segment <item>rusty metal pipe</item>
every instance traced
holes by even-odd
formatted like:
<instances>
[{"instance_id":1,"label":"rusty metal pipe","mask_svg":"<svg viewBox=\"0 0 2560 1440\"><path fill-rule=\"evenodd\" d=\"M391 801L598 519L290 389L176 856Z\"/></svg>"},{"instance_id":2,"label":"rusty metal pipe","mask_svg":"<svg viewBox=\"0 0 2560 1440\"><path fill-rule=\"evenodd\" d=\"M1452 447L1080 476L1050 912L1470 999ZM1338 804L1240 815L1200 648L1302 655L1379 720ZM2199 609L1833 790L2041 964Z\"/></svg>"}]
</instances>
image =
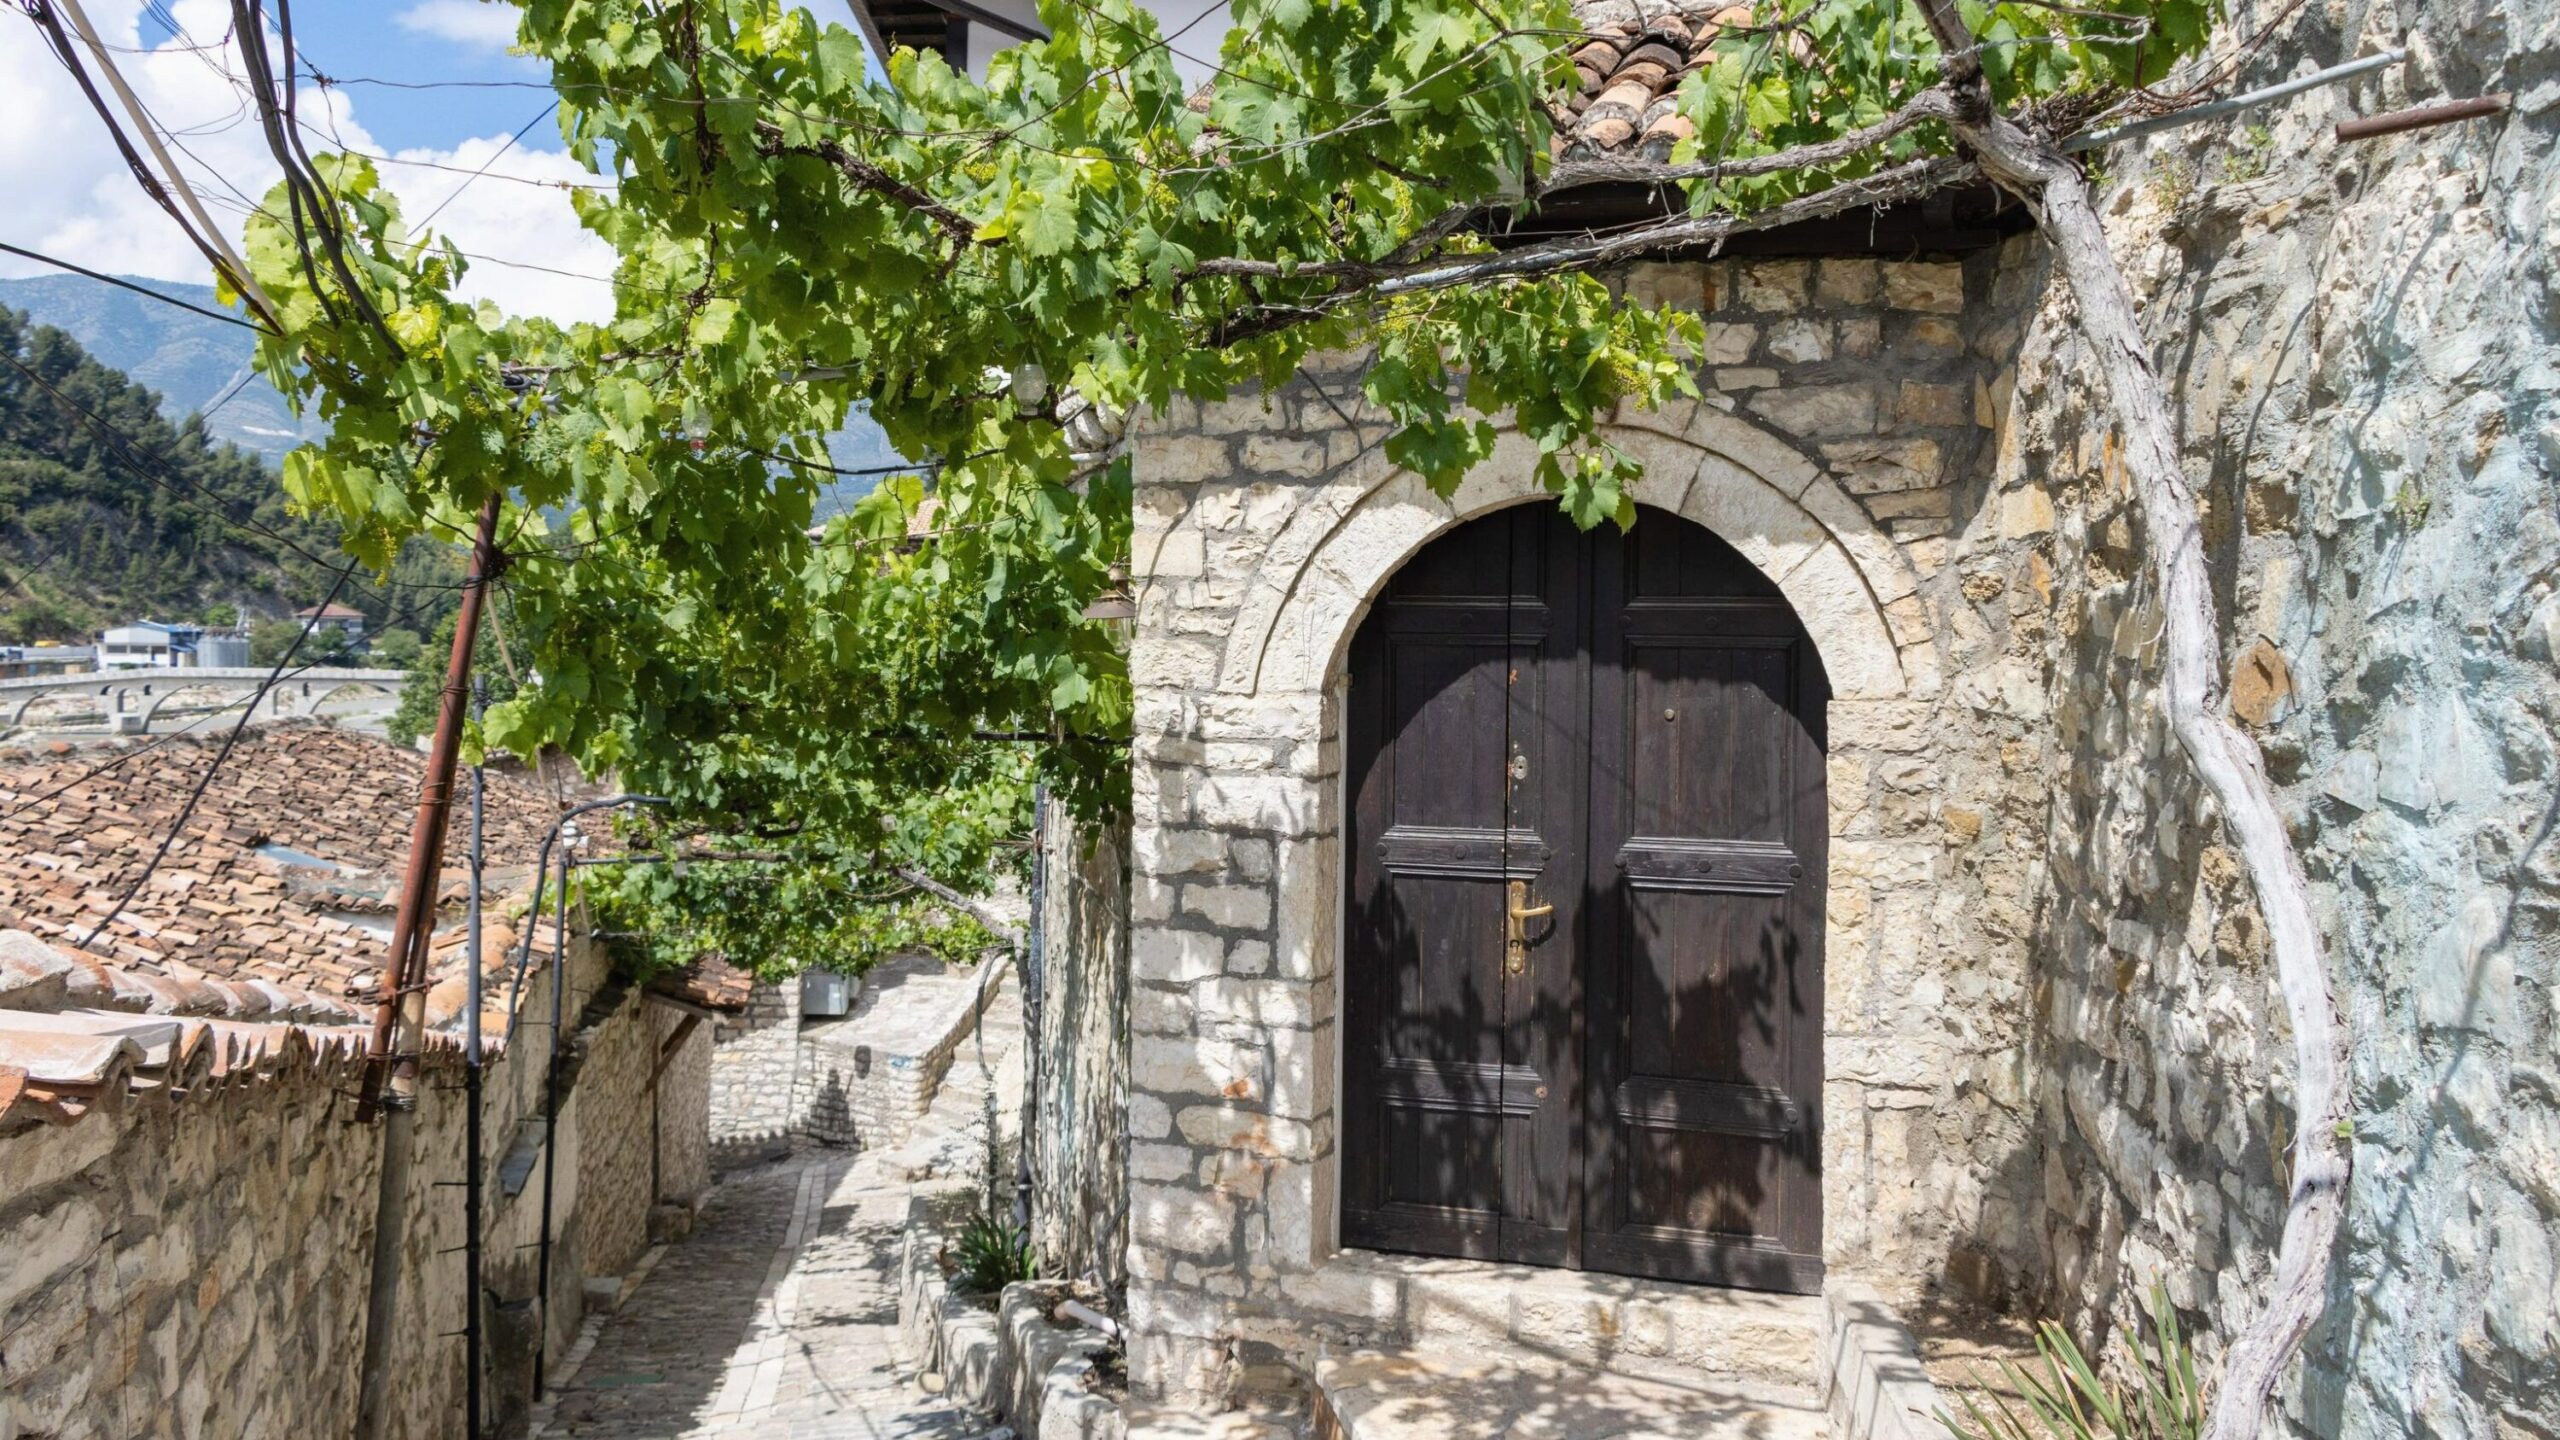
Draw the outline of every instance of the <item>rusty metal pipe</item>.
<instances>
[{"instance_id":1,"label":"rusty metal pipe","mask_svg":"<svg viewBox=\"0 0 2560 1440\"><path fill-rule=\"evenodd\" d=\"M436 730L413 824L408 859L358 1111L360 1121L384 1111L383 1146L355 1440L370 1440L382 1433L397 1305L412 1120L416 1104L424 1014L424 983L440 870L480 612L487 587L501 568L496 539L501 497L493 493L482 507L449 658Z\"/></svg>"},{"instance_id":2,"label":"rusty metal pipe","mask_svg":"<svg viewBox=\"0 0 2560 1440\"><path fill-rule=\"evenodd\" d=\"M2507 93L2499 92L2464 99L2411 108L2342 122L2335 127L2335 138L2341 144L2506 112L2512 100Z\"/></svg>"}]
</instances>

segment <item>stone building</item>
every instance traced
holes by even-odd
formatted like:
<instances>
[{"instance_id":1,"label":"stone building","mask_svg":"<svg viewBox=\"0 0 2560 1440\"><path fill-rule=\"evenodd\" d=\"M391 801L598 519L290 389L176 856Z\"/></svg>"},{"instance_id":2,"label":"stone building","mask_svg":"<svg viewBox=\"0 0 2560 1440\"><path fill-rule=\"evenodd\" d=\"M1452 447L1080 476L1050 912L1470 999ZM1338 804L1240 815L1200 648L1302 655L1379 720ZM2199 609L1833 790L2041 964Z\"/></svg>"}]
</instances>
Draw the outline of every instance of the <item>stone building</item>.
<instances>
[{"instance_id":1,"label":"stone building","mask_svg":"<svg viewBox=\"0 0 2560 1440\"><path fill-rule=\"evenodd\" d=\"M172 826L210 747L182 741L120 757L62 747L0 761L0 1073L0 1437L345 1434L354 1413L381 1152L380 1129L352 1122L395 869L423 762L413 751L323 728L284 726L243 738L143 891L116 912L96 951L78 949ZM510 899L493 896L484 932L483 1249L485 1391L494 1423L525 1414L536 1351L556 1359L576 1337L592 1284L609 1287L709 1185L709 1026L745 1003L743 978L706 968L636 985L573 925L564 965L553 926L511 918L553 803L530 784L493 774L486 830ZM409 1184L389 1436L461 1434L464 1398L466 1104L458 1029L467 1000L460 835L450 846L428 1003L429 1040ZM565 980L558 1123L545 1124L552 988ZM548 1234L552 1272L544 1312L540 1241Z\"/></svg>"},{"instance_id":2,"label":"stone building","mask_svg":"<svg viewBox=\"0 0 2560 1440\"><path fill-rule=\"evenodd\" d=\"M1323 1379L1342 1347L1447 1336L1603 1371L1661 1368L1810 1383L1826 1309L1975 1304L2058 1317L2096 1337L2157 1281L2214 1350L2263 1296L2285 1197L2290 1045L2247 880L2155 706L2158 625L2140 526L2062 289L2026 219L1983 197L1785 234L1614 277L1629 301L1694 308L1708 325L1699 401L1617 415L1605 438L1645 462L1633 531L1577 535L1530 476L1534 445L1514 432L1446 499L1385 461L1355 355L1312 365L1283 388L1149 416L1137 429L1128 1148L1131 1374L1142 1394L1214 1401L1278 1367ZM2328 1309L2282 1402L2300 1435L2545 1434L2560 1406L2560 1173L2551 765L2560 706L2560 523L2553 518L2553 82L2542 73L2560 13L2472 1L2419 8L2343 1L2280 18L2235 5L2234 31L2285 18L2253 82L2404 44L2406 65L2261 112L2255 130L2200 126L2111 154L2104 200L2113 241L2156 333L2208 523L2233 709L2264 744L2316 887L2353 1044L2357 1178ZM1656 139L1704 9L1592 4L1574 144L1604 151ZM2509 88L2514 115L2350 147L2329 136L2346 115Z\"/></svg>"}]
</instances>

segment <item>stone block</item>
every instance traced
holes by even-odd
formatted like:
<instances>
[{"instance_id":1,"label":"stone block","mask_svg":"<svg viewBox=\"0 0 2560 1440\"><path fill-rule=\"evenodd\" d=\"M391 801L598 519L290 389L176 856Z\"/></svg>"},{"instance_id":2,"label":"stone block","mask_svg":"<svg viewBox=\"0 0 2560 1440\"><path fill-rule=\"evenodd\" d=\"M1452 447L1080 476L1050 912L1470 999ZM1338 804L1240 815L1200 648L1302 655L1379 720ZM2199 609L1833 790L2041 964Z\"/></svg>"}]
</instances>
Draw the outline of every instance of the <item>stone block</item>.
<instances>
[{"instance_id":1,"label":"stone block","mask_svg":"<svg viewBox=\"0 0 2560 1440\"><path fill-rule=\"evenodd\" d=\"M1760 389L1776 386L1780 380L1778 372L1772 368L1743 366L1721 368L1715 371L1714 382L1718 390L1729 392Z\"/></svg>"},{"instance_id":2,"label":"stone block","mask_svg":"<svg viewBox=\"0 0 2560 1440\"><path fill-rule=\"evenodd\" d=\"M1886 262L1882 268L1886 303L1894 309L1922 311L1943 314L1959 314L1964 308L1964 278L1962 264L1948 262Z\"/></svg>"},{"instance_id":3,"label":"stone block","mask_svg":"<svg viewBox=\"0 0 2560 1440\"><path fill-rule=\"evenodd\" d=\"M1865 435L1875 431L1878 415L1878 399L1874 387L1863 382L1789 387L1763 391L1753 396L1747 407L1787 433L1810 437Z\"/></svg>"},{"instance_id":4,"label":"stone block","mask_svg":"<svg viewBox=\"0 0 2560 1440\"><path fill-rule=\"evenodd\" d=\"M1142 437L1135 446L1133 469L1144 484L1188 483L1225 478L1233 472L1228 443L1215 434L1187 433Z\"/></svg>"},{"instance_id":5,"label":"stone block","mask_svg":"<svg viewBox=\"0 0 2560 1440\"><path fill-rule=\"evenodd\" d=\"M1815 267L1815 297L1825 305L1860 306L1872 304L1880 294L1881 280L1878 262L1866 259L1845 258L1823 260Z\"/></svg>"},{"instance_id":6,"label":"stone block","mask_svg":"<svg viewBox=\"0 0 2560 1440\"><path fill-rule=\"evenodd\" d=\"M1968 426L1973 423L1972 395L1965 385L1904 381L1900 387L1896 404L1896 418L1903 424L1952 428Z\"/></svg>"},{"instance_id":7,"label":"stone block","mask_svg":"<svg viewBox=\"0 0 2560 1440\"><path fill-rule=\"evenodd\" d=\"M1181 911L1200 917L1223 929L1260 930L1268 927L1271 917L1271 902L1268 892L1259 885L1190 883L1182 886Z\"/></svg>"},{"instance_id":8,"label":"stone block","mask_svg":"<svg viewBox=\"0 0 2560 1440\"><path fill-rule=\"evenodd\" d=\"M1811 364L1829 359L1834 354L1831 327L1825 322L1805 317L1797 317L1778 322L1771 329L1767 347L1770 355L1778 360L1794 364Z\"/></svg>"},{"instance_id":9,"label":"stone block","mask_svg":"<svg viewBox=\"0 0 2560 1440\"><path fill-rule=\"evenodd\" d=\"M1180 986L1220 973L1224 967L1225 941L1213 934L1158 925L1135 928L1131 943L1131 977L1139 983Z\"/></svg>"},{"instance_id":10,"label":"stone block","mask_svg":"<svg viewBox=\"0 0 2560 1440\"><path fill-rule=\"evenodd\" d=\"M1940 484L1945 472L1944 452L1936 440L1920 439L1865 439L1825 443L1819 448L1846 490L1859 496L1926 488Z\"/></svg>"},{"instance_id":11,"label":"stone block","mask_svg":"<svg viewBox=\"0 0 2560 1440\"><path fill-rule=\"evenodd\" d=\"M1751 357L1758 340L1759 328L1753 324L1734 322L1712 322L1707 328L1707 347L1701 358L1709 366L1738 366L1746 363Z\"/></svg>"},{"instance_id":12,"label":"stone block","mask_svg":"<svg viewBox=\"0 0 2560 1440\"><path fill-rule=\"evenodd\" d=\"M1246 437L1242 447L1242 464L1245 469L1258 473L1310 478L1322 473L1326 467L1326 450L1321 442L1292 436L1257 434Z\"/></svg>"},{"instance_id":13,"label":"stone block","mask_svg":"<svg viewBox=\"0 0 2560 1440\"><path fill-rule=\"evenodd\" d=\"M1312 1157L1312 1134L1307 1124L1236 1106L1190 1106L1178 1111L1174 1120L1183 1137L1195 1146L1239 1151L1268 1158L1304 1160Z\"/></svg>"},{"instance_id":14,"label":"stone block","mask_svg":"<svg viewBox=\"0 0 2560 1440\"><path fill-rule=\"evenodd\" d=\"M1672 307L1703 312L1709 305L1706 267L1692 263L1646 262L1631 267L1624 283L1624 295L1629 302L1650 308Z\"/></svg>"},{"instance_id":15,"label":"stone block","mask_svg":"<svg viewBox=\"0 0 2560 1440\"><path fill-rule=\"evenodd\" d=\"M1264 1095L1265 1058L1261 1049L1229 1040L1141 1035L1131 1041L1131 1082L1136 1089L1160 1096L1183 1095L1258 1102Z\"/></svg>"},{"instance_id":16,"label":"stone block","mask_svg":"<svg viewBox=\"0 0 2560 1440\"><path fill-rule=\"evenodd\" d=\"M1234 1196L1185 1184L1137 1184L1132 1186L1130 1231L1132 1247L1152 1247L1192 1256L1224 1256L1232 1253L1238 1230L1239 1206Z\"/></svg>"},{"instance_id":17,"label":"stone block","mask_svg":"<svg viewBox=\"0 0 2560 1440\"><path fill-rule=\"evenodd\" d=\"M1794 310L1803 305L1807 296L1810 264L1803 261L1767 261L1738 264L1734 267L1736 302L1746 310L1780 312Z\"/></svg>"}]
</instances>

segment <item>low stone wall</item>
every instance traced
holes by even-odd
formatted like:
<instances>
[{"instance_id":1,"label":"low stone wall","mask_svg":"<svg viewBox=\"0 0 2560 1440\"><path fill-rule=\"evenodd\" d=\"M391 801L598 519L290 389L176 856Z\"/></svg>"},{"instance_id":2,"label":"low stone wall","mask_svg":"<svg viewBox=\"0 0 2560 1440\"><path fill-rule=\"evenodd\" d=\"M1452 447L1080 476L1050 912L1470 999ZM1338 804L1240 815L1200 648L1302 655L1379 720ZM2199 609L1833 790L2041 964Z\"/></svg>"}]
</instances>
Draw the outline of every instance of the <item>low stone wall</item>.
<instances>
[{"instance_id":1,"label":"low stone wall","mask_svg":"<svg viewBox=\"0 0 2560 1440\"><path fill-rule=\"evenodd\" d=\"M755 985L745 1014L718 1024L709 1082L709 1140L715 1159L727 1165L787 1150L794 1127L794 1080L798 1065L800 982L793 977Z\"/></svg>"},{"instance_id":2,"label":"low stone wall","mask_svg":"<svg viewBox=\"0 0 2560 1440\"><path fill-rule=\"evenodd\" d=\"M793 1133L827 1144L868 1148L896 1147L911 1137L976 1015L980 971L949 966L926 956L895 956L865 973L862 994L847 1017L802 1023L790 1105Z\"/></svg>"},{"instance_id":3,"label":"low stone wall","mask_svg":"<svg viewBox=\"0 0 2560 1440\"><path fill-rule=\"evenodd\" d=\"M191 1093L137 1092L66 1124L0 1134L0 1437L78 1440L176 1434L207 1440L348 1432L354 1416L380 1158L381 1129L352 1122L359 1061L299 1053L269 1061L260 1075ZM656 1200L698 1190L700 1145L667 1147L668 1134L698 1131L709 1038L699 1027L657 1079L655 1159L649 1078L669 1023L665 1008L629 991L583 1037L590 1057L563 1115L555 1193L551 1344L562 1347L579 1322L584 1277L627 1263ZM463 1432L465 1279L463 1189L466 1120L459 1055L431 1052L416 1124L387 1437L437 1440ZM489 1393L495 1418L522 1412L530 1365L530 1308L541 1223L538 1170L510 1194L497 1168L538 1112L545 1056L541 1029L527 1027L524 1043L494 1055L484 1077ZM592 947L572 946L572 1016L603 986L607 961ZM548 1014L548 968L527 987L523 1014Z\"/></svg>"}]
</instances>

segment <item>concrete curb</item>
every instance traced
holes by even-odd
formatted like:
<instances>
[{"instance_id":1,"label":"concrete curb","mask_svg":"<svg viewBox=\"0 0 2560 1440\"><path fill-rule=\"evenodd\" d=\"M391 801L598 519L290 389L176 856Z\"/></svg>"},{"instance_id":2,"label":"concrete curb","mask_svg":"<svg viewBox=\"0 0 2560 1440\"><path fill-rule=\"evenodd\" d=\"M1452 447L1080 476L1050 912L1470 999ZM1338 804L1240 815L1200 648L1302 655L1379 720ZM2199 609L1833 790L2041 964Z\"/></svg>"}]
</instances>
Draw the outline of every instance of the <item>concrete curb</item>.
<instances>
[{"instance_id":1,"label":"concrete curb","mask_svg":"<svg viewBox=\"0 0 2560 1440\"><path fill-rule=\"evenodd\" d=\"M1917 1340L1885 1298L1870 1285L1850 1280L1835 1280L1825 1287L1819 1383L1831 1420L1833 1440L1952 1440L1952 1433L1941 1419L1946 1402L1921 1362Z\"/></svg>"}]
</instances>

